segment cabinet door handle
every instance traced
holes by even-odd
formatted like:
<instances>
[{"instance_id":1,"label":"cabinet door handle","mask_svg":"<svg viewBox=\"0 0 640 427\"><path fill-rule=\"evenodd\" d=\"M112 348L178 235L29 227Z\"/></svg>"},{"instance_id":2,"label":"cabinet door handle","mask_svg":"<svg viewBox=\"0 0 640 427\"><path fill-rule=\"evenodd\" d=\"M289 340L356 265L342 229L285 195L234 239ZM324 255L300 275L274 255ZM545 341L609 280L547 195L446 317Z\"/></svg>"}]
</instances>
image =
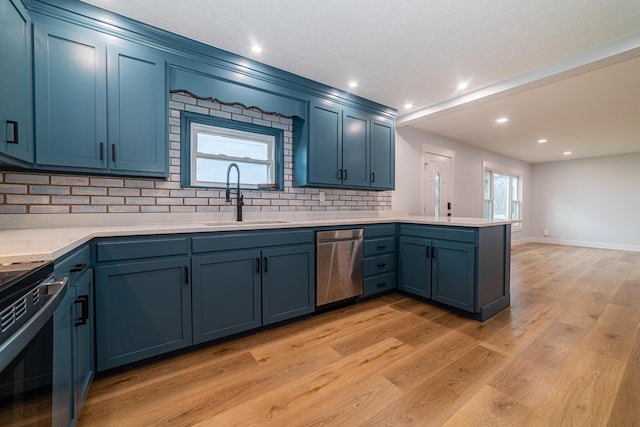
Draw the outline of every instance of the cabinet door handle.
<instances>
[{"instance_id":1,"label":"cabinet door handle","mask_svg":"<svg viewBox=\"0 0 640 427\"><path fill-rule=\"evenodd\" d=\"M264 272L267 272L268 270L268 258L266 257L264 257Z\"/></svg>"},{"instance_id":2,"label":"cabinet door handle","mask_svg":"<svg viewBox=\"0 0 640 427\"><path fill-rule=\"evenodd\" d=\"M374 183L375 181L375 172L372 172L371 175L371 182Z\"/></svg>"},{"instance_id":3,"label":"cabinet door handle","mask_svg":"<svg viewBox=\"0 0 640 427\"><path fill-rule=\"evenodd\" d=\"M258 256L255 260L256 264L256 273L260 273L261 269L260 265L260 261L261 261L259 257Z\"/></svg>"},{"instance_id":4,"label":"cabinet door handle","mask_svg":"<svg viewBox=\"0 0 640 427\"><path fill-rule=\"evenodd\" d=\"M11 144L19 144L18 131L18 123L17 121L7 120L6 123L6 132L7 138L6 143ZM11 134L13 138L9 139L9 137Z\"/></svg>"},{"instance_id":5,"label":"cabinet door handle","mask_svg":"<svg viewBox=\"0 0 640 427\"><path fill-rule=\"evenodd\" d=\"M426 257L429 258L431 257L430 252L431 247L429 246L427 247L426 248Z\"/></svg>"},{"instance_id":6,"label":"cabinet door handle","mask_svg":"<svg viewBox=\"0 0 640 427\"><path fill-rule=\"evenodd\" d=\"M348 170L346 169L344 169L344 179L342 179L346 181L348 178Z\"/></svg>"},{"instance_id":7,"label":"cabinet door handle","mask_svg":"<svg viewBox=\"0 0 640 427\"><path fill-rule=\"evenodd\" d=\"M80 272L86 268L86 264L77 264L72 268L70 270L71 273L75 273Z\"/></svg>"},{"instance_id":8,"label":"cabinet door handle","mask_svg":"<svg viewBox=\"0 0 640 427\"><path fill-rule=\"evenodd\" d=\"M344 179L343 176L343 169L339 169L338 174L338 179L342 181Z\"/></svg>"},{"instance_id":9,"label":"cabinet door handle","mask_svg":"<svg viewBox=\"0 0 640 427\"><path fill-rule=\"evenodd\" d=\"M89 317L89 304L88 306L89 299L89 295L81 295L73 302L77 304L81 304L81 317L74 324L74 326L81 326L86 324Z\"/></svg>"},{"instance_id":10,"label":"cabinet door handle","mask_svg":"<svg viewBox=\"0 0 640 427\"><path fill-rule=\"evenodd\" d=\"M116 149L115 144L112 144L111 147L111 152L112 162L115 162L115 155Z\"/></svg>"},{"instance_id":11,"label":"cabinet door handle","mask_svg":"<svg viewBox=\"0 0 640 427\"><path fill-rule=\"evenodd\" d=\"M184 268L185 276L185 284L188 284L189 282L189 271L188 267L186 267Z\"/></svg>"},{"instance_id":12,"label":"cabinet door handle","mask_svg":"<svg viewBox=\"0 0 640 427\"><path fill-rule=\"evenodd\" d=\"M99 157L101 161L104 160L104 143L100 142L99 145Z\"/></svg>"},{"instance_id":13,"label":"cabinet door handle","mask_svg":"<svg viewBox=\"0 0 640 427\"><path fill-rule=\"evenodd\" d=\"M434 246L432 249L432 258L435 259L436 257L436 249Z\"/></svg>"}]
</instances>

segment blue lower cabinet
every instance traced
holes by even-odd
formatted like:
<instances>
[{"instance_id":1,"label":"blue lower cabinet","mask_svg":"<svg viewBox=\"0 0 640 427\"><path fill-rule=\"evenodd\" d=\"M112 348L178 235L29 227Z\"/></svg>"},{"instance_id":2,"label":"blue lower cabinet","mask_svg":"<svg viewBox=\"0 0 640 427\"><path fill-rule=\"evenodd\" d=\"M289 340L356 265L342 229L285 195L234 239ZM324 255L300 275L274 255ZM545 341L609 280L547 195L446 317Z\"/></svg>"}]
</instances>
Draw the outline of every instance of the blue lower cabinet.
<instances>
[{"instance_id":1,"label":"blue lower cabinet","mask_svg":"<svg viewBox=\"0 0 640 427\"><path fill-rule=\"evenodd\" d=\"M431 262L430 255L431 241L420 238L400 236L399 241L399 249L400 267L398 288L404 291L427 298L431 298Z\"/></svg>"},{"instance_id":2,"label":"blue lower cabinet","mask_svg":"<svg viewBox=\"0 0 640 427\"><path fill-rule=\"evenodd\" d=\"M76 336L76 351L75 378L76 382L75 389L75 400L78 416L87 396L92 381L95 374L95 338L94 332L95 320L93 283L93 270L89 269L75 282L76 294L76 298L74 302L74 307L76 312L74 324Z\"/></svg>"},{"instance_id":3,"label":"blue lower cabinet","mask_svg":"<svg viewBox=\"0 0 640 427\"><path fill-rule=\"evenodd\" d=\"M191 292L189 272L189 256L188 257L165 258L96 267L96 328L97 370L101 371L192 345L191 324Z\"/></svg>"},{"instance_id":4,"label":"blue lower cabinet","mask_svg":"<svg viewBox=\"0 0 640 427\"><path fill-rule=\"evenodd\" d=\"M75 316L74 303L76 296L76 291L74 287L68 287L65 297L55 311L53 319L53 371L52 426L57 427L74 425L74 421L76 417L75 396L75 382L74 378L75 350L76 345L74 331Z\"/></svg>"},{"instance_id":5,"label":"blue lower cabinet","mask_svg":"<svg viewBox=\"0 0 640 427\"><path fill-rule=\"evenodd\" d=\"M311 313L315 310L314 251L313 245L295 245L262 249L262 308L263 312L262 319L264 325L270 324Z\"/></svg>"},{"instance_id":6,"label":"blue lower cabinet","mask_svg":"<svg viewBox=\"0 0 640 427\"><path fill-rule=\"evenodd\" d=\"M432 252L432 273L431 298L436 301L468 311L474 311L475 289L475 273L474 266L475 248L474 244L456 242L440 241L433 241Z\"/></svg>"},{"instance_id":7,"label":"blue lower cabinet","mask_svg":"<svg viewBox=\"0 0 640 427\"><path fill-rule=\"evenodd\" d=\"M247 250L243 251L224 252L192 257L193 283L192 297L193 319L193 343L200 343L255 328L261 325L261 270L260 266L261 260L260 250Z\"/></svg>"}]
</instances>

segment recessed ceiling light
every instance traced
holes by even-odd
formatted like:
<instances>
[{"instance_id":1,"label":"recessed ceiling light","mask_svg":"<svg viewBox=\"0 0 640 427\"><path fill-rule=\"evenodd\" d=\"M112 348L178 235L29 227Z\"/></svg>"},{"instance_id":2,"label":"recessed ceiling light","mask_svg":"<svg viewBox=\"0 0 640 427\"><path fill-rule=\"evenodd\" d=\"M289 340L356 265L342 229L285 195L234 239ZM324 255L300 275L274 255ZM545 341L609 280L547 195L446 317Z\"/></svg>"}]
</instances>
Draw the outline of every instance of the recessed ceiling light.
<instances>
[{"instance_id":1,"label":"recessed ceiling light","mask_svg":"<svg viewBox=\"0 0 640 427\"><path fill-rule=\"evenodd\" d=\"M258 45L253 45L251 48L251 50L255 53L261 53L262 51L262 47Z\"/></svg>"},{"instance_id":2,"label":"recessed ceiling light","mask_svg":"<svg viewBox=\"0 0 640 427\"><path fill-rule=\"evenodd\" d=\"M563 152L563 155L566 156L572 155L572 151L567 151Z\"/></svg>"},{"instance_id":3,"label":"recessed ceiling light","mask_svg":"<svg viewBox=\"0 0 640 427\"><path fill-rule=\"evenodd\" d=\"M348 86L351 88L355 88L359 85L358 84L356 81L352 81L348 83Z\"/></svg>"},{"instance_id":4,"label":"recessed ceiling light","mask_svg":"<svg viewBox=\"0 0 640 427\"><path fill-rule=\"evenodd\" d=\"M507 117L500 117L495 120L497 124L498 123L505 123L509 122L509 118Z\"/></svg>"},{"instance_id":5,"label":"recessed ceiling light","mask_svg":"<svg viewBox=\"0 0 640 427\"><path fill-rule=\"evenodd\" d=\"M458 84L457 89L459 90L463 90L468 88L469 84L468 82L462 82Z\"/></svg>"},{"instance_id":6,"label":"recessed ceiling light","mask_svg":"<svg viewBox=\"0 0 640 427\"><path fill-rule=\"evenodd\" d=\"M411 103L406 103L404 106L405 109L409 109L413 108L413 104Z\"/></svg>"},{"instance_id":7,"label":"recessed ceiling light","mask_svg":"<svg viewBox=\"0 0 640 427\"><path fill-rule=\"evenodd\" d=\"M543 144L547 142L548 142L548 140L544 138L540 138L542 139L539 139L538 138L537 143L542 144Z\"/></svg>"}]
</instances>

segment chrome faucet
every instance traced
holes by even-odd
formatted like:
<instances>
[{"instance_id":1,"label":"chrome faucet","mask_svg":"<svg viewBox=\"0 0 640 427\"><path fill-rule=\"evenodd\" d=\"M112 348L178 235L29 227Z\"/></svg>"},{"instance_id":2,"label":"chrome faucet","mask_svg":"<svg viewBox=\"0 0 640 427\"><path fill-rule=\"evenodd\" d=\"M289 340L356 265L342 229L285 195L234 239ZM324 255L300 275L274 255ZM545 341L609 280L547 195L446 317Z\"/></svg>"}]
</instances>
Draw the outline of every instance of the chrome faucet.
<instances>
[{"instance_id":1,"label":"chrome faucet","mask_svg":"<svg viewBox=\"0 0 640 427\"><path fill-rule=\"evenodd\" d=\"M230 183L230 172L232 167L235 167L237 171L237 187L236 189L237 221L242 221L242 206L244 205L243 196L240 191L240 173L238 165L232 161L228 167L226 177L226 202L232 202L231 196Z\"/></svg>"}]
</instances>

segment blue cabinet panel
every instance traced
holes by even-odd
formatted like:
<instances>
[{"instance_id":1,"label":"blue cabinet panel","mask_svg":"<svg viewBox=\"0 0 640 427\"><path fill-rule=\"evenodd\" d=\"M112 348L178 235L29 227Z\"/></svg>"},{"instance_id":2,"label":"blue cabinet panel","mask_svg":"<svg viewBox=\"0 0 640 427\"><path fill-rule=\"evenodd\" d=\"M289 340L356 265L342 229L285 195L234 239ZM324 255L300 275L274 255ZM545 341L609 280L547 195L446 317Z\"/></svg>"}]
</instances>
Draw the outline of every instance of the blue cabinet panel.
<instances>
[{"instance_id":1,"label":"blue cabinet panel","mask_svg":"<svg viewBox=\"0 0 640 427\"><path fill-rule=\"evenodd\" d=\"M364 278L364 283L363 296L366 297L374 295L382 292L389 291L396 288L396 271L393 272Z\"/></svg>"},{"instance_id":2,"label":"blue cabinet panel","mask_svg":"<svg viewBox=\"0 0 640 427\"><path fill-rule=\"evenodd\" d=\"M180 257L96 267L96 309L97 355L98 371L107 369L191 345L191 293L188 274L189 257Z\"/></svg>"},{"instance_id":3,"label":"blue cabinet panel","mask_svg":"<svg viewBox=\"0 0 640 427\"><path fill-rule=\"evenodd\" d=\"M107 142L106 115L106 44L96 33L73 26L60 25L57 21L45 20L39 21L34 19L35 110L36 130L36 163L40 165L55 166L101 168L106 167L106 146Z\"/></svg>"},{"instance_id":4,"label":"blue cabinet panel","mask_svg":"<svg viewBox=\"0 0 640 427\"><path fill-rule=\"evenodd\" d=\"M76 351L75 378L76 382L75 387L75 404L77 409L76 413L79 415L88 392L95 373L95 343L94 328L95 322L93 280L93 269L87 269L78 279L73 282L76 289L76 298L74 302L75 314L75 320L74 324L77 344Z\"/></svg>"},{"instance_id":5,"label":"blue cabinet panel","mask_svg":"<svg viewBox=\"0 0 640 427\"><path fill-rule=\"evenodd\" d=\"M0 4L0 154L12 158L27 162L33 162L33 129L32 72L31 55L32 49L31 18L20 0L2 0Z\"/></svg>"},{"instance_id":6,"label":"blue cabinet panel","mask_svg":"<svg viewBox=\"0 0 640 427\"><path fill-rule=\"evenodd\" d=\"M255 328L261 325L260 250L247 250L192 257L193 283L192 299L193 319L193 343L199 343Z\"/></svg>"},{"instance_id":7,"label":"blue cabinet panel","mask_svg":"<svg viewBox=\"0 0 640 427\"><path fill-rule=\"evenodd\" d=\"M75 314L74 302L76 298L75 287L68 287L64 298L54 313L53 320L53 370L52 375L53 387L52 406L53 410L52 417L52 426L68 426L73 425L73 421L76 417L75 396L75 382L74 377L75 365L75 350L76 344L74 332Z\"/></svg>"},{"instance_id":8,"label":"blue cabinet panel","mask_svg":"<svg viewBox=\"0 0 640 427\"><path fill-rule=\"evenodd\" d=\"M393 190L395 187L395 132L393 123L389 120L384 121L379 119L373 119L371 126L371 178L371 188Z\"/></svg>"},{"instance_id":9,"label":"blue cabinet panel","mask_svg":"<svg viewBox=\"0 0 640 427\"><path fill-rule=\"evenodd\" d=\"M327 103L311 104L310 119L311 144L308 149L308 166L309 182L318 185L337 186L342 184L341 174L342 164L342 110L337 106Z\"/></svg>"},{"instance_id":10,"label":"blue cabinet panel","mask_svg":"<svg viewBox=\"0 0 640 427\"><path fill-rule=\"evenodd\" d=\"M471 312L475 311L474 303L475 299L475 273L474 264L475 248L473 244L444 241L434 241L432 249L432 284L431 289L432 299Z\"/></svg>"},{"instance_id":11,"label":"blue cabinet panel","mask_svg":"<svg viewBox=\"0 0 640 427\"><path fill-rule=\"evenodd\" d=\"M345 109L343 112L343 124L342 157L343 185L349 187L359 187L366 188L370 187L369 160L370 120L369 115L355 111L351 109Z\"/></svg>"},{"instance_id":12,"label":"blue cabinet panel","mask_svg":"<svg viewBox=\"0 0 640 427\"><path fill-rule=\"evenodd\" d=\"M387 253L395 253L396 245L396 237L385 237L383 238L371 239L365 238L364 245L364 255L365 257L377 255Z\"/></svg>"},{"instance_id":13,"label":"blue cabinet panel","mask_svg":"<svg viewBox=\"0 0 640 427\"><path fill-rule=\"evenodd\" d=\"M421 238L400 236L399 241L399 247L400 267L398 288L411 293L428 298L431 298L431 261L428 250L432 243Z\"/></svg>"},{"instance_id":14,"label":"blue cabinet panel","mask_svg":"<svg viewBox=\"0 0 640 427\"><path fill-rule=\"evenodd\" d=\"M314 255L314 249L312 245L298 245L269 248L262 250L262 290L263 324L266 325L296 317L313 312L315 308Z\"/></svg>"}]
</instances>

